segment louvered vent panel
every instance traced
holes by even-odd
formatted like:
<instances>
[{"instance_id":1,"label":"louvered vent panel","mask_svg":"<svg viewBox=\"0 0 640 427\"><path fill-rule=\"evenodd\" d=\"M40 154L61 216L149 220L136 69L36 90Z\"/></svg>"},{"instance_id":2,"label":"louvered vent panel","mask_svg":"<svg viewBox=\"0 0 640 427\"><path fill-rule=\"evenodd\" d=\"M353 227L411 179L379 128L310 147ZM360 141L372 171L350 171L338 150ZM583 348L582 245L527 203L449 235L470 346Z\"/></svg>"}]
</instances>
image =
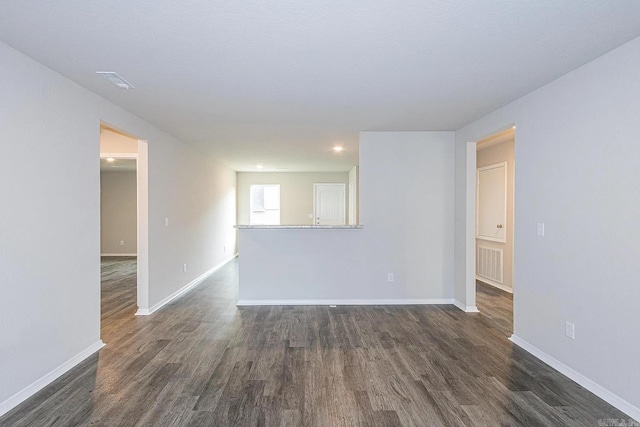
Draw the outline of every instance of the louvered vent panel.
<instances>
[{"instance_id":1,"label":"louvered vent panel","mask_svg":"<svg viewBox=\"0 0 640 427\"><path fill-rule=\"evenodd\" d=\"M503 249L497 249L484 246L478 246L477 267L477 276L489 279L499 284L503 284Z\"/></svg>"}]
</instances>

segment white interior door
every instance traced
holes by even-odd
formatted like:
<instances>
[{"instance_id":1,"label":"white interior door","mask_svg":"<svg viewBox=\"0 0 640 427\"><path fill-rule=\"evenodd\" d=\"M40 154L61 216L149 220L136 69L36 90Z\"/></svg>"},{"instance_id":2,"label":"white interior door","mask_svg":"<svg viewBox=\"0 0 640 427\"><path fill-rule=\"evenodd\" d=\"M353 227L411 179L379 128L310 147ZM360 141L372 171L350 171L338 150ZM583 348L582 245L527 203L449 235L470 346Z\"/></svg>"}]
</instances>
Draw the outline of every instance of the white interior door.
<instances>
[{"instance_id":1,"label":"white interior door","mask_svg":"<svg viewBox=\"0 0 640 427\"><path fill-rule=\"evenodd\" d=\"M314 186L314 216L316 225L345 225L345 184L320 184L316 183Z\"/></svg>"},{"instance_id":2,"label":"white interior door","mask_svg":"<svg viewBox=\"0 0 640 427\"><path fill-rule=\"evenodd\" d=\"M506 209L507 205L506 200L506 173L506 162L477 169L477 199L476 238L499 242L506 242Z\"/></svg>"}]
</instances>

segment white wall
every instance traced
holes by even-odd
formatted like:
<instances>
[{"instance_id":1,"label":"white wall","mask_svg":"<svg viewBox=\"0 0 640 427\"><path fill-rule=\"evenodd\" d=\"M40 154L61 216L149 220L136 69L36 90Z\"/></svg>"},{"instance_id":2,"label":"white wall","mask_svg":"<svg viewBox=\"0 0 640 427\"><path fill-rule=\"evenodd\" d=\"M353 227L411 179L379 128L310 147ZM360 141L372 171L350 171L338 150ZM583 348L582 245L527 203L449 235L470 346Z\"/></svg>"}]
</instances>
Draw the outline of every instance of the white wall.
<instances>
[{"instance_id":1,"label":"white wall","mask_svg":"<svg viewBox=\"0 0 640 427\"><path fill-rule=\"evenodd\" d=\"M0 368L0 414L27 396L30 389L12 399L14 395L82 352L95 350L100 343L100 272L99 143L100 121L149 141L149 181L150 305L155 304L235 252L235 172L207 158L158 129L55 73L0 42L0 136L3 154L0 159L0 200L12 200L11 209L0 209L0 282L2 286L0 303ZM189 262L189 273L181 273L182 262ZM164 217L171 217L170 227L164 227Z\"/></svg>"},{"instance_id":2,"label":"white wall","mask_svg":"<svg viewBox=\"0 0 640 427\"><path fill-rule=\"evenodd\" d=\"M349 203L348 208L348 224L353 225L359 224L358 217L359 212L358 205L358 194L359 190L358 173L358 167L354 166L348 173L348 199Z\"/></svg>"},{"instance_id":3,"label":"white wall","mask_svg":"<svg viewBox=\"0 0 640 427\"><path fill-rule=\"evenodd\" d=\"M280 184L280 225L309 225L314 224L313 218L309 218L308 214L313 214L314 204L314 183L344 183L348 189L348 172L296 172L284 173L262 172L237 172L237 202L238 224L248 225L250 221L250 186L260 184ZM348 195L345 195L345 206L348 206Z\"/></svg>"},{"instance_id":4,"label":"white wall","mask_svg":"<svg viewBox=\"0 0 640 427\"><path fill-rule=\"evenodd\" d=\"M149 140L149 246L150 250L149 277L150 284L149 295L151 307L184 285L214 266L236 255L236 232L234 228L236 217L236 172L212 160L184 144L154 144ZM182 273L183 262L188 264L188 273ZM169 227L164 226L164 218L169 218Z\"/></svg>"},{"instance_id":5,"label":"white wall","mask_svg":"<svg viewBox=\"0 0 640 427\"><path fill-rule=\"evenodd\" d=\"M137 255L137 180L135 171L120 171L116 172L102 171L100 175L100 242L102 255L117 254L124 254Z\"/></svg>"},{"instance_id":6,"label":"white wall","mask_svg":"<svg viewBox=\"0 0 640 427\"><path fill-rule=\"evenodd\" d=\"M362 230L240 230L240 300L302 300L408 301L419 302L453 300L454 133L450 132L363 132L360 136L360 216L363 226ZM391 283L386 280L389 272L395 273L395 281Z\"/></svg>"},{"instance_id":7,"label":"white wall","mask_svg":"<svg viewBox=\"0 0 640 427\"><path fill-rule=\"evenodd\" d=\"M468 141L475 141L512 123L516 123L515 170L515 250L514 309L515 335L635 406L640 407L638 356L640 352L640 329L638 325L638 302L640 298L640 180L640 86L637 79L640 66L640 39L636 39L456 132L457 149L460 153ZM565 320L576 324L575 341L564 336ZM536 237L536 222L545 222L545 237ZM456 292L461 292L461 280L456 282ZM458 157L459 176L463 162Z\"/></svg>"},{"instance_id":8,"label":"white wall","mask_svg":"<svg viewBox=\"0 0 640 427\"><path fill-rule=\"evenodd\" d=\"M455 150L455 217L454 226L454 297L464 311L476 311L475 272L475 226L476 180L476 143L456 139Z\"/></svg>"}]
</instances>

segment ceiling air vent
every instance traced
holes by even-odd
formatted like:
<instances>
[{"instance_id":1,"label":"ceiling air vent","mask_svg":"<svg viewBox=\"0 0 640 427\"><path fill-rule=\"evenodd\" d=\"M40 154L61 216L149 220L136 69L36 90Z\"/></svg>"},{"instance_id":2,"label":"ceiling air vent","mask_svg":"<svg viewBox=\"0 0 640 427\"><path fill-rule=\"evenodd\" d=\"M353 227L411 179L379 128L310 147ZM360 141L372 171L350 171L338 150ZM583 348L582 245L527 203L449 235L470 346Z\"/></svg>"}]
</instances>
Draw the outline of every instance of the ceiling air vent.
<instances>
[{"instance_id":1,"label":"ceiling air vent","mask_svg":"<svg viewBox=\"0 0 640 427\"><path fill-rule=\"evenodd\" d=\"M132 89L135 87L129 83L116 73L114 72L99 71L95 72L111 83L122 89Z\"/></svg>"}]
</instances>

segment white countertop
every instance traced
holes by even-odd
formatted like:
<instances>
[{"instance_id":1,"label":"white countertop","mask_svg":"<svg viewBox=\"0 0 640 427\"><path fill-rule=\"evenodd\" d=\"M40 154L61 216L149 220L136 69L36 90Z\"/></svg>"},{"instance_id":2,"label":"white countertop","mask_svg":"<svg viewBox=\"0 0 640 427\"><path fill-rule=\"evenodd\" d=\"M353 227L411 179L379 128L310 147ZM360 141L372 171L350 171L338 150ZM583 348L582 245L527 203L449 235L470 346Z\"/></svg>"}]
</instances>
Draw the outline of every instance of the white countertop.
<instances>
[{"instance_id":1,"label":"white countertop","mask_svg":"<svg viewBox=\"0 0 640 427\"><path fill-rule=\"evenodd\" d=\"M361 225L235 225L234 227L238 229L361 229L364 227Z\"/></svg>"}]
</instances>

